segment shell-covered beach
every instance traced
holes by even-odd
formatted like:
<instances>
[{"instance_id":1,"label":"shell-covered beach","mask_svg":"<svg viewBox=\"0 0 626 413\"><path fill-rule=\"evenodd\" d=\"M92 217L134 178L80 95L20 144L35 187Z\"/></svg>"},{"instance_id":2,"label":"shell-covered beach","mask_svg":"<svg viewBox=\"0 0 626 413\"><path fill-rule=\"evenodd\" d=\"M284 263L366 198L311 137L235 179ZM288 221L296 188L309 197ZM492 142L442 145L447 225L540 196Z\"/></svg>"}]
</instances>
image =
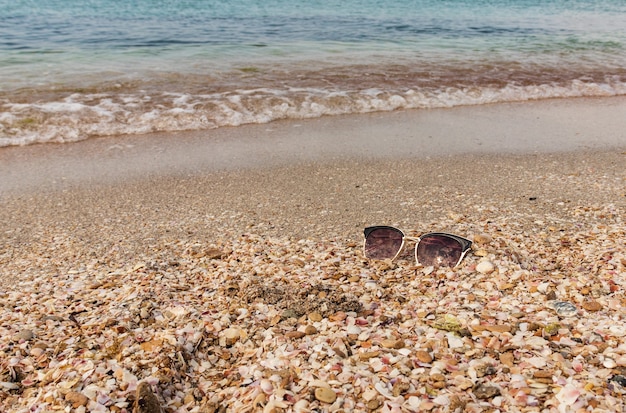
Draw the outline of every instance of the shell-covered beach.
<instances>
[{"instance_id":1,"label":"shell-covered beach","mask_svg":"<svg viewBox=\"0 0 626 413\"><path fill-rule=\"evenodd\" d=\"M91 179L88 184L8 193L2 198L0 250L0 410L10 412L90 411L113 412L245 412L336 412L341 411L420 412L489 411L608 412L623 411L626 388L626 225L624 221L626 156L620 148L608 150L508 155L460 155L422 159L335 160L242 170L174 175L156 175L124 182ZM448 231L474 240L472 250L457 269L418 268L411 260L368 262L362 255L362 227L373 224L394 224L415 235L431 231Z\"/></svg>"}]
</instances>

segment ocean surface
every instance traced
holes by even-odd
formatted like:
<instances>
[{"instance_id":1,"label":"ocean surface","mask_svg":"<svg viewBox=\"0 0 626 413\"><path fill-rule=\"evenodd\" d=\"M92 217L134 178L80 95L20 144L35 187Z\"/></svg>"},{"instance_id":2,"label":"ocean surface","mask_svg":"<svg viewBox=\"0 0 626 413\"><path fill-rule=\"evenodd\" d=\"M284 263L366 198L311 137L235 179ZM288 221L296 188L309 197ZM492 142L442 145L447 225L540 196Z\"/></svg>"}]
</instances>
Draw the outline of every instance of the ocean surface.
<instances>
[{"instance_id":1,"label":"ocean surface","mask_svg":"<svg viewBox=\"0 0 626 413\"><path fill-rule=\"evenodd\" d=\"M230 0L226 1L208 0L0 0L0 147L45 142L71 142L98 136L206 129L291 118L296 119L365 112L446 107L562 97L626 95L626 0L579 1L575 0Z\"/></svg>"}]
</instances>

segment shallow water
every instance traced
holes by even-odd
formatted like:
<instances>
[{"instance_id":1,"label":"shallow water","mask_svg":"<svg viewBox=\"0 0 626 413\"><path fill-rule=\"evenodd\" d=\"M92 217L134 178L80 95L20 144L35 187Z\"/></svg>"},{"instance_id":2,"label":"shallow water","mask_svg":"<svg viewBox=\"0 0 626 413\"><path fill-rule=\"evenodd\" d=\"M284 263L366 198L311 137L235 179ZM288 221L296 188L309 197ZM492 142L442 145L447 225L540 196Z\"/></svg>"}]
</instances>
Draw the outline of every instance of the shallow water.
<instances>
[{"instance_id":1,"label":"shallow water","mask_svg":"<svg viewBox=\"0 0 626 413\"><path fill-rule=\"evenodd\" d=\"M282 0L189 1L137 1L128 3L110 0L88 2L47 0L37 2L0 0L0 146L47 142L70 142L96 136L184 130L198 130L284 119L414 108L431 108L560 97L625 95L626 85L626 1L527 1L399 0L383 6L372 0L290 2Z\"/></svg>"}]
</instances>

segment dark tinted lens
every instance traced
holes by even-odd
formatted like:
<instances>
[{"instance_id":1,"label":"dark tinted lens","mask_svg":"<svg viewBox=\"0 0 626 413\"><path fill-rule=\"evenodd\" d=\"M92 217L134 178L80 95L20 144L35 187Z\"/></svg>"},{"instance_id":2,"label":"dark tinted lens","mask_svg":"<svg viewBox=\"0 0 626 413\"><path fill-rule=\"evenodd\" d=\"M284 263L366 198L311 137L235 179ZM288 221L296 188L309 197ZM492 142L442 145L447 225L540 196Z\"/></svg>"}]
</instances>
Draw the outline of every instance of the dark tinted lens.
<instances>
[{"instance_id":1,"label":"dark tinted lens","mask_svg":"<svg viewBox=\"0 0 626 413\"><path fill-rule=\"evenodd\" d=\"M417 261L424 266L445 266L454 267L459 261L462 255L463 247L461 243L453 238L443 235L427 235L421 238L417 246L416 252L417 256Z\"/></svg>"},{"instance_id":2,"label":"dark tinted lens","mask_svg":"<svg viewBox=\"0 0 626 413\"><path fill-rule=\"evenodd\" d=\"M402 245L403 235L399 230L391 228L377 228L366 234L365 247L365 257L372 259L390 259L396 256Z\"/></svg>"}]
</instances>

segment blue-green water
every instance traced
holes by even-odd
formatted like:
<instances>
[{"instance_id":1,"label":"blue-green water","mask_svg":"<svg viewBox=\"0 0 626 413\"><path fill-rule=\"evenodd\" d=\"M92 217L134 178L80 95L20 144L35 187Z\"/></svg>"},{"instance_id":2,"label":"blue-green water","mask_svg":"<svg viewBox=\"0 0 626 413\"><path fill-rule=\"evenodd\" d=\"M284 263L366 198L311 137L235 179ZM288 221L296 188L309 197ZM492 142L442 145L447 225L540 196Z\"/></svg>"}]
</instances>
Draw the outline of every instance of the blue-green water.
<instances>
[{"instance_id":1,"label":"blue-green water","mask_svg":"<svg viewBox=\"0 0 626 413\"><path fill-rule=\"evenodd\" d=\"M436 0L406 0L390 1L358 0L301 2L281 0L182 1L50 0L28 1L0 0L0 146L55 141L75 141L93 136L212 128L281 119L411 108L426 108L572 96L605 96L626 94L626 1Z\"/></svg>"}]
</instances>

